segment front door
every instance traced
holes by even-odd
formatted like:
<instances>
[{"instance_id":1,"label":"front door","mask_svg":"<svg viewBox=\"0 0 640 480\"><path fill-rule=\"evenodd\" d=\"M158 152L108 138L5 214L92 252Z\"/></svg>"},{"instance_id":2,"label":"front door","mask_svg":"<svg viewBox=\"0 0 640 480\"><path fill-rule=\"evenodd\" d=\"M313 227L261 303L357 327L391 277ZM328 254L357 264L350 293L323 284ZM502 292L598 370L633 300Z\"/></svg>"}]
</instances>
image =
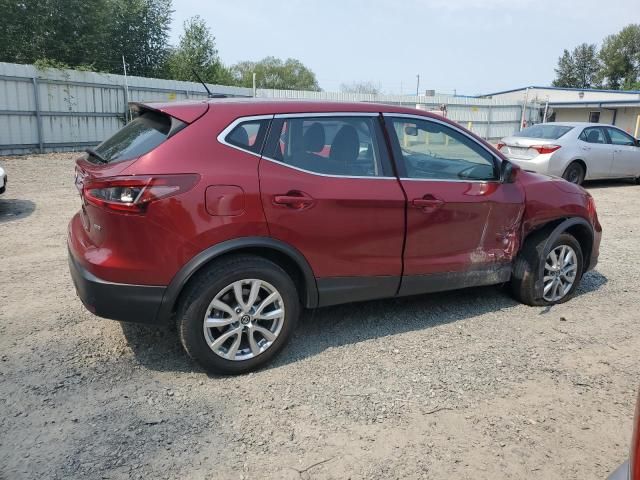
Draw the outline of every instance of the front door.
<instances>
[{"instance_id":1,"label":"front door","mask_svg":"<svg viewBox=\"0 0 640 480\"><path fill-rule=\"evenodd\" d=\"M607 132L613 146L613 161L612 176L621 177L640 177L640 150L635 139L630 135L616 128L611 127L607 127Z\"/></svg>"},{"instance_id":2,"label":"front door","mask_svg":"<svg viewBox=\"0 0 640 480\"><path fill-rule=\"evenodd\" d=\"M504 184L499 181L499 165L490 150L470 136L444 122L414 116L390 115L385 120L392 142L392 148L407 199L407 234L404 255L404 275L400 294L410 294L504 281L510 274L510 263L518 248L517 228L523 212L524 196L521 187L516 184Z\"/></svg>"},{"instance_id":3,"label":"front door","mask_svg":"<svg viewBox=\"0 0 640 480\"><path fill-rule=\"evenodd\" d=\"M306 257L316 277L321 305L396 295L401 278L405 198L397 178L393 175L386 148L380 140L382 128L378 114L337 114L276 115L259 168L262 202L271 236L292 245Z\"/></svg>"}]
</instances>

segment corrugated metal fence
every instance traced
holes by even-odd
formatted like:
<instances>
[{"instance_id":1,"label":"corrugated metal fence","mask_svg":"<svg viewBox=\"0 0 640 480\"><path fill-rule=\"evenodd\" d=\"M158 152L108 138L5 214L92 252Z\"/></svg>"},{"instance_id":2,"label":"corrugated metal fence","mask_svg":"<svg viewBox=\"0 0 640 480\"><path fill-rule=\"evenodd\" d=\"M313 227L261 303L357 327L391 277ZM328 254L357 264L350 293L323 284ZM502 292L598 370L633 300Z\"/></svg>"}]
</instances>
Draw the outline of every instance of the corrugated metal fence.
<instances>
[{"instance_id":1,"label":"corrugated metal fence","mask_svg":"<svg viewBox=\"0 0 640 480\"><path fill-rule=\"evenodd\" d=\"M137 77L126 77L118 75L55 69L40 70L31 65L0 63L0 155L56 151L70 151L97 144L118 130L126 121L127 101L164 101L207 98L202 84L195 83ZM434 111L445 104L448 117L470 128L481 137L494 139L509 135L518 129L522 111L522 105L502 101L441 95L425 97L386 95L347 94L324 92L269 90L258 89L257 97L375 102L416 107ZM252 96L252 89L215 85L207 85L215 93L246 97ZM538 114L536 108L528 108L527 115L531 119Z\"/></svg>"}]
</instances>

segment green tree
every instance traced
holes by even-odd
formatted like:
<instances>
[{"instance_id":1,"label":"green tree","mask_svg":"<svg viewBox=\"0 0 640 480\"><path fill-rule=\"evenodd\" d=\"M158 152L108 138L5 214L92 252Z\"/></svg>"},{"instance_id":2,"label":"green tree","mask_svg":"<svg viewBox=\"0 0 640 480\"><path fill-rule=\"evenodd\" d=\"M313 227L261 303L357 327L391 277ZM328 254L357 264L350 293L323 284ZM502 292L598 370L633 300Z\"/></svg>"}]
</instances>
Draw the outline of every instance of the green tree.
<instances>
[{"instance_id":1,"label":"green tree","mask_svg":"<svg viewBox=\"0 0 640 480\"><path fill-rule=\"evenodd\" d=\"M97 52L102 46L103 41L101 28L106 17L106 6L104 0L0 0L0 46L0 61L23 63L29 63L46 59L74 66L91 64L95 61Z\"/></svg>"},{"instance_id":2,"label":"green tree","mask_svg":"<svg viewBox=\"0 0 640 480\"><path fill-rule=\"evenodd\" d=\"M617 89L633 89L636 84L640 81L640 24L631 24L622 29L619 33L608 36L604 41L599 54L600 59L602 63L601 75L603 82L608 88Z\"/></svg>"},{"instance_id":3,"label":"green tree","mask_svg":"<svg viewBox=\"0 0 640 480\"><path fill-rule=\"evenodd\" d=\"M551 84L556 87L573 87L577 82L577 78L575 70L575 64L571 54L567 49L565 49L562 56L558 60L558 67L555 69L556 77Z\"/></svg>"},{"instance_id":4,"label":"green tree","mask_svg":"<svg viewBox=\"0 0 640 480\"><path fill-rule=\"evenodd\" d=\"M134 75L154 76L160 71L168 50L168 35L171 18L171 0L0 0L0 46L0 61L23 63L33 63L40 61L49 64L67 65L72 68L91 66L95 69L115 73L122 73L122 54L126 59L130 73Z\"/></svg>"},{"instance_id":5,"label":"green tree","mask_svg":"<svg viewBox=\"0 0 640 480\"><path fill-rule=\"evenodd\" d=\"M215 44L215 38L202 18L196 16L184 21L184 32L180 37L179 44L171 53L167 62L167 74L172 79L188 81L198 81L193 72L195 70L205 82L221 84L230 84L234 82L230 73L221 62Z\"/></svg>"},{"instance_id":6,"label":"green tree","mask_svg":"<svg viewBox=\"0 0 640 480\"><path fill-rule=\"evenodd\" d=\"M290 58L285 61L274 57L267 57L259 61L246 61L238 63L231 68L231 72L237 84L244 87L251 87L253 80L252 75L256 72L256 80L258 88L281 89L306 90L319 91L320 89L315 74L299 60Z\"/></svg>"},{"instance_id":7,"label":"green tree","mask_svg":"<svg viewBox=\"0 0 640 480\"><path fill-rule=\"evenodd\" d=\"M168 37L170 28L172 9L172 0L106 0L108 20L105 25L105 30L104 34L105 42L97 56L96 65L102 70L117 73L122 73L122 56L124 55L127 65L128 73L132 75L147 76L161 76L169 51Z\"/></svg>"},{"instance_id":8,"label":"green tree","mask_svg":"<svg viewBox=\"0 0 640 480\"><path fill-rule=\"evenodd\" d=\"M557 75L552 84L557 87L580 88L591 88L598 85L600 66L595 44L588 44L584 43L576 47L571 53L565 49L562 56L558 60L558 65L555 71Z\"/></svg>"},{"instance_id":9,"label":"green tree","mask_svg":"<svg viewBox=\"0 0 640 480\"><path fill-rule=\"evenodd\" d=\"M373 82L367 81L366 82L362 81L363 82L355 82L348 84L341 84L340 91L344 93L370 94L376 95L380 93L379 89L375 85Z\"/></svg>"}]
</instances>

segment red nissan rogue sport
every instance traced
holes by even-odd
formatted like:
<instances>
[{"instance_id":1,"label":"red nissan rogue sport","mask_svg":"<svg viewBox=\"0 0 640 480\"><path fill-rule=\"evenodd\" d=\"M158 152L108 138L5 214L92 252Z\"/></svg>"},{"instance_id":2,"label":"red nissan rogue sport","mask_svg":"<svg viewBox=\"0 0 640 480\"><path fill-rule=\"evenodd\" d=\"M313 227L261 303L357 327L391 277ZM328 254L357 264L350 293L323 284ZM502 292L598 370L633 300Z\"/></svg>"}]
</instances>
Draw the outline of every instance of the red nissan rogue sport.
<instances>
[{"instance_id":1,"label":"red nissan rogue sport","mask_svg":"<svg viewBox=\"0 0 640 480\"><path fill-rule=\"evenodd\" d=\"M593 199L584 189L560 179L524 172L484 141L449 120L414 109L379 104L217 99L199 102L134 105L137 118L76 162L76 184L83 204L69 224L69 266L79 296L90 311L105 318L161 325L176 322L181 341L188 354L210 371L239 374L256 368L273 358L290 337L302 309L483 285L509 283L515 297L528 305L550 305L568 300L586 271L596 266L601 233Z\"/></svg>"}]
</instances>

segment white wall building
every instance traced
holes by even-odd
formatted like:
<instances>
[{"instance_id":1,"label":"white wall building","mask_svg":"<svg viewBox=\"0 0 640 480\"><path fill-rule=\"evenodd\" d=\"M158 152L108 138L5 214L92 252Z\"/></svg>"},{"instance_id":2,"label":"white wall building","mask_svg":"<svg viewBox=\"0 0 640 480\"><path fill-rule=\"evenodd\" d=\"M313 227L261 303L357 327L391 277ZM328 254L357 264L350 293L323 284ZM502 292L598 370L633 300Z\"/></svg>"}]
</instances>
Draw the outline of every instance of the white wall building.
<instances>
[{"instance_id":1,"label":"white wall building","mask_svg":"<svg viewBox=\"0 0 640 480\"><path fill-rule=\"evenodd\" d=\"M640 91L626 91L530 86L517 89L492 93L482 97L487 98L524 102L528 104L537 103L543 107L548 103L548 113L547 118L552 121L576 121L604 123L615 125L636 137L640 136Z\"/></svg>"}]
</instances>

